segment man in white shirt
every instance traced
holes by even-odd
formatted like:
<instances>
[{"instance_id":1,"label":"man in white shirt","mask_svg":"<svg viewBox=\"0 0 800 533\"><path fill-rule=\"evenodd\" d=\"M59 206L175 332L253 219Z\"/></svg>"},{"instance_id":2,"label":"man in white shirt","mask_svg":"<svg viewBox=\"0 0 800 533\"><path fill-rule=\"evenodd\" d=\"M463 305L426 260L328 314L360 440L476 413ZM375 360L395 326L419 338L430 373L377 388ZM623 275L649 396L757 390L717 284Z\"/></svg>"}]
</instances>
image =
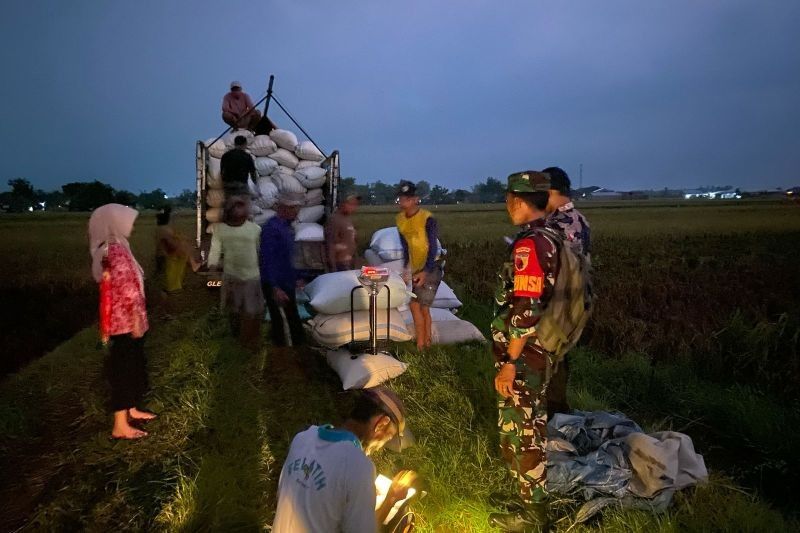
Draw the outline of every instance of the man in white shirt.
<instances>
[{"instance_id":1,"label":"man in white shirt","mask_svg":"<svg viewBox=\"0 0 800 533\"><path fill-rule=\"evenodd\" d=\"M272 528L273 533L313 533L320 532L365 533L376 532L396 502L406 497L408 474L403 472L397 475L381 507L376 511L375 467L367 456L385 446L399 451L410 444L413 437L405 427L405 411L402 401L389 389L381 386L363 391L356 401L349 416L341 426L312 426L294 437L280 476L277 511Z\"/></svg>"}]
</instances>

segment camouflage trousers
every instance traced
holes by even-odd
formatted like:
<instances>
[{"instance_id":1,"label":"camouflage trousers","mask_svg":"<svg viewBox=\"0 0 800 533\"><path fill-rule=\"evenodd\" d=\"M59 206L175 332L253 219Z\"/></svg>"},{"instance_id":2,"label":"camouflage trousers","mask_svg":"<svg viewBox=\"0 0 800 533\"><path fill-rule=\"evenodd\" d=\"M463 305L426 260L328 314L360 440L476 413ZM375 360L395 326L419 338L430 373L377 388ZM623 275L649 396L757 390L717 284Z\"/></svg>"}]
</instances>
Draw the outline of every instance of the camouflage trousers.
<instances>
[{"instance_id":1,"label":"camouflage trousers","mask_svg":"<svg viewBox=\"0 0 800 533\"><path fill-rule=\"evenodd\" d=\"M546 497L546 460L545 453L547 430L547 394L552 364L547 354L532 347L526 347L517 363L517 373L514 384L514 395L510 398L501 398L499 402L499 422L501 454L508 467L510 472L517 482L521 499L525 502L531 503L540 501Z\"/></svg>"}]
</instances>

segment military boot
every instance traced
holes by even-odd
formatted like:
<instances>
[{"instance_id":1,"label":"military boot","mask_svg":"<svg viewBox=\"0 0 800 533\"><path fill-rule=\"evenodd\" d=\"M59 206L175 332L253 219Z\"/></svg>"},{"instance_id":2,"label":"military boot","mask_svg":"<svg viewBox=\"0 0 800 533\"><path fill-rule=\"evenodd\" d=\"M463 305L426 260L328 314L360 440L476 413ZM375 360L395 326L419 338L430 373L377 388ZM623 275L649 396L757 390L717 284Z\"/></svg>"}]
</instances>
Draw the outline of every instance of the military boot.
<instances>
[{"instance_id":1,"label":"military boot","mask_svg":"<svg viewBox=\"0 0 800 533\"><path fill-rule=\"evenodd\" d=\"M550 525L548 504L544 502L525 504L521 510L515 512L505 513L494 513L489 516L489 524L506 532L511 533L545 533L550 531Z\"/></svg>"}]
</instances>

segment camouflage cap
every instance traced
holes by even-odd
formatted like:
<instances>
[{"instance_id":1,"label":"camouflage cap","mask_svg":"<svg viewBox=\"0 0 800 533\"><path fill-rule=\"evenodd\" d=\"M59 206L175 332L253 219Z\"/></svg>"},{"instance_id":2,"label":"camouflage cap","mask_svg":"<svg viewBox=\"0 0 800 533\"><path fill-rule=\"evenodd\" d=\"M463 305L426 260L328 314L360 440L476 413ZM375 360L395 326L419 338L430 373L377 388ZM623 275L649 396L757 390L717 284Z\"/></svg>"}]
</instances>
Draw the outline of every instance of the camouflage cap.
<instances>
[{"instance_id":1,"label":"camouflage cap","mask_svg":"<svg viewBox=\"0 0 800 533\"><path fill-rule=\"evenodd\" d=\"M545 173L533 170L528 170L515 173L508 176L508 183L506 191L509 192L527 193L536 192L548 192L551 187L550 182L550 176Z\"/></svg>"}]
</instances>

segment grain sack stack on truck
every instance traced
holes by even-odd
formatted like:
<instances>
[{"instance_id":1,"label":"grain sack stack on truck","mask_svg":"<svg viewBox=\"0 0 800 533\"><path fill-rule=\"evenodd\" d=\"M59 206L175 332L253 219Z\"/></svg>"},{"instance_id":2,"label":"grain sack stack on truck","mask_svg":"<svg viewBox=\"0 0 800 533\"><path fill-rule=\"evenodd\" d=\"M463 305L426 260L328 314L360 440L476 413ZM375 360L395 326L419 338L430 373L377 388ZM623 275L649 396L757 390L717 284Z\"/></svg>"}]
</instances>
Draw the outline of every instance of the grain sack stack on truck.
<instances>
[{"instance_id":1,"label":"grain sack stack on truck","mask_svg":"<svg viewBox=\"0 0 800 533\"><path fill-rule=\"evenodd\" d=\"M216 224L221 224L225 199L220 164L221 157L234 146L234 139L240 135L247 139L247 151L253 156L257 180L249 180L248 187L251 197L251 213L254 223L263 224L275 214L274 207L279 194L287 192L303 193L306 204L301 208L295 228L296 242L295 266L309 278L325 271L323 223L335 207L340 176L338 150L326 155L279 101L273 91L274 76L271 76L267 93L254 107L264 102L263 119L255 131L226 129L220 136L196 143L196 179L197 189L196 244L205 259L210 246L210 239ZM300 140L291 129L273 128L267 116L271 102L275 102L306 140Z\"/></svg>"}]
</instances>

